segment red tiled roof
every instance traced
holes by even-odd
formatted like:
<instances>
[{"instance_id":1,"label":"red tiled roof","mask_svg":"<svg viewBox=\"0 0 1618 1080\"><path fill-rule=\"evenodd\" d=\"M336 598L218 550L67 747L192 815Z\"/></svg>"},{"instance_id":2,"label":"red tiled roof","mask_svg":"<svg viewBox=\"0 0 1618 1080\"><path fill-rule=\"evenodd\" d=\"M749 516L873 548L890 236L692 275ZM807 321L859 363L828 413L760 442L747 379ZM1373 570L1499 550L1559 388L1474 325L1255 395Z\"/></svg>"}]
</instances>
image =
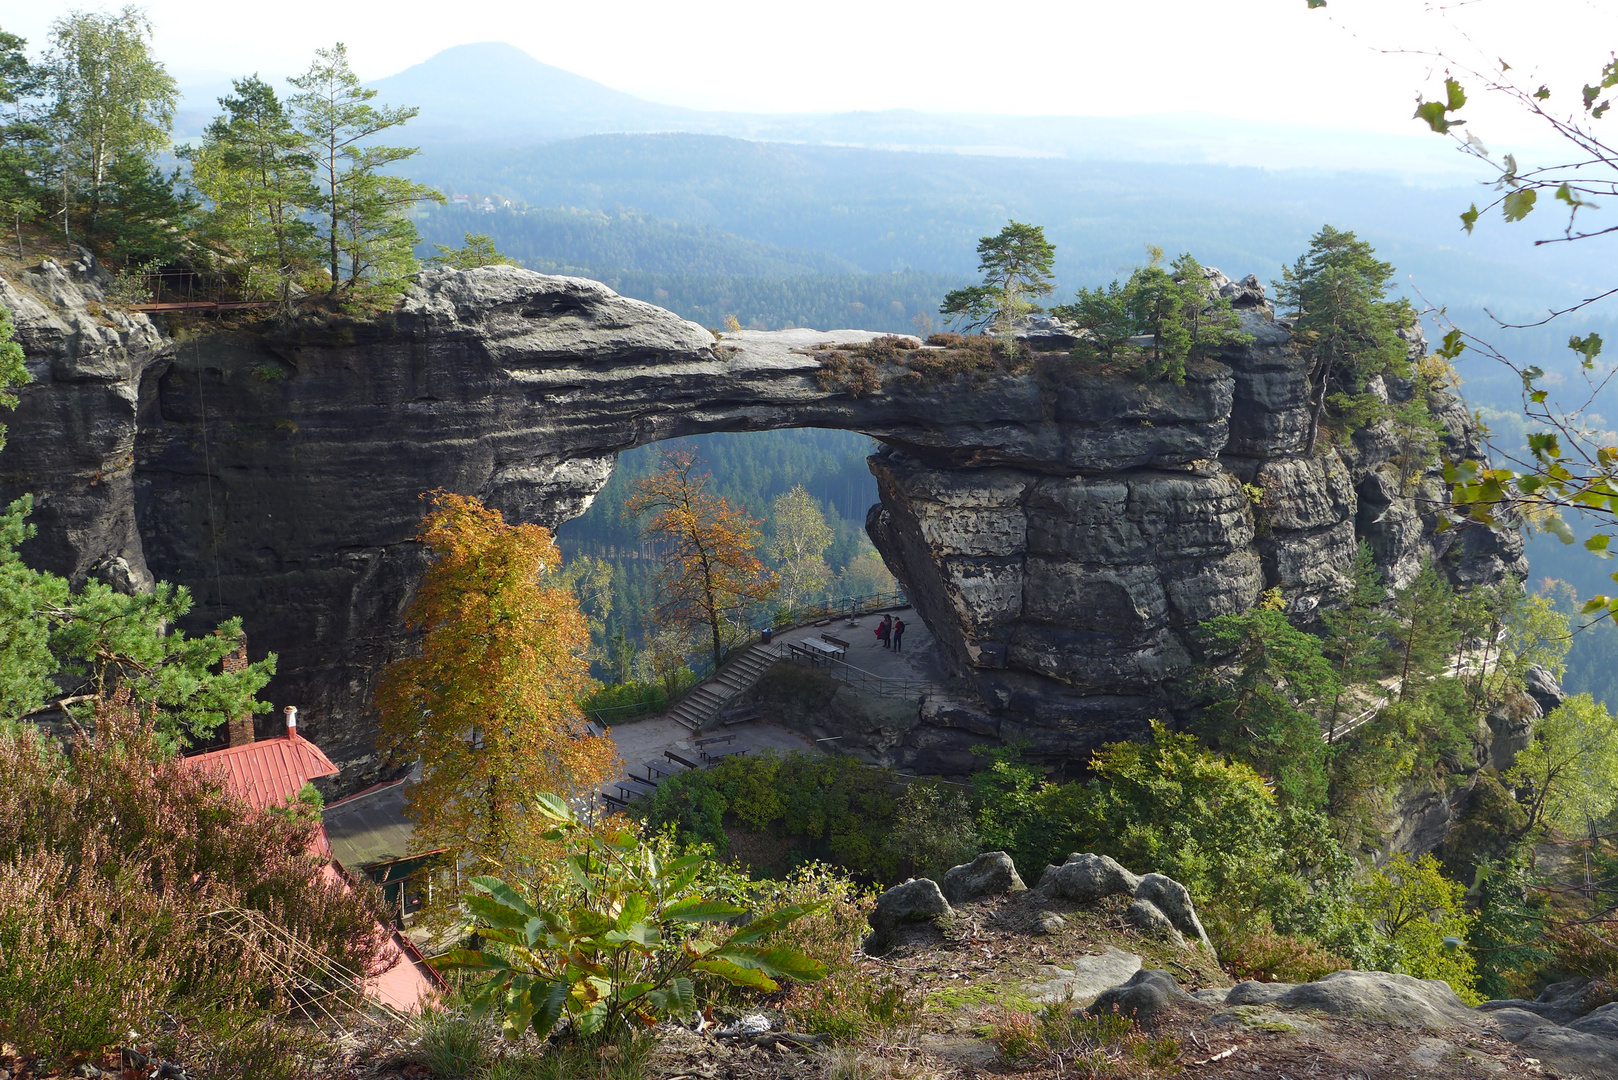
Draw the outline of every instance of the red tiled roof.
<instances>
[{"instance_id":1,"label":"red tiled roof","mask_svg":"<svg viewBox=\"0 0 1618 1080\"><path fill-rule=\"evenodd\" d=\"M312 743L293 732L285 736L265 739L183 759L192 767L219 771L231 790L255 808L280 805L293 800L306 782L318 777L336 775L340 770Z\"/></svg>"}]
</instances>

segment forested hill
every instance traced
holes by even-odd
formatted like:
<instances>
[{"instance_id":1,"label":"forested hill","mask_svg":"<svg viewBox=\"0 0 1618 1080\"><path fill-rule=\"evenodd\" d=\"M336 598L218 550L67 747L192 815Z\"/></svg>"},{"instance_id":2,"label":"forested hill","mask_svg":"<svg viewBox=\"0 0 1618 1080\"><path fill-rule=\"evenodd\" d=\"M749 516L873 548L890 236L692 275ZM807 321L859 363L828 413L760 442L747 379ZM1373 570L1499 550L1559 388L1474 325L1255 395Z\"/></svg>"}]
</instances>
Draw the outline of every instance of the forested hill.
<instances>
[{"instance_id":1,"label":"forested hill","mask_svg":"<svg viewBox=\"0 0 1618 1080\"><path fill-rule=\"evenodd\" d=\"M718 327L731 315L748 327L775 329L794 326L843 327L913 333L917 315L934 316L944 293L966 281L959 275L910 271L869 275L848 259L820 251L786 248L737 236L712 226L656 218L628 210L609 212L582 209L501 207L484 213L454 208L426 213L420 223L425 244L457 245L467 229L489 234L500 251L534 270L600 279L622 294L656 303L707 326Z\"/></svg>"}]
</instances>

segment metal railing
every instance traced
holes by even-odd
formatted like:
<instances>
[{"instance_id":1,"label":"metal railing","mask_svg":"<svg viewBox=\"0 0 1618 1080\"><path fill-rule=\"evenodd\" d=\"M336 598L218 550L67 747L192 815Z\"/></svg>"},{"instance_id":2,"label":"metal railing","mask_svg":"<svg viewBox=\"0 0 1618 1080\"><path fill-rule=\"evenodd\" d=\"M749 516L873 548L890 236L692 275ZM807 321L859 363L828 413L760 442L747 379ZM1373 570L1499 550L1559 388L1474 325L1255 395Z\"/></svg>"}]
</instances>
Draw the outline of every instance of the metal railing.
<instances>
[{"instance_id":1,"label":"metal railing","mask_svg":"<svg viewBox=\"0 0 1618 1080\"><path fill-rule=\"evenodd\" d=\"M854 618L860 615L889 609L908 607L910 602L903 591L833 598L811 605L778 611L773 617L772 627L777 630L786 629L834 618Z\"/></svg>"},{"instance_id":2,"label":"metal railing","mask_svg":"<svg viewBox=\"0 0 1618 1080\"><path fill-rule=\"evenodd\" d=\"M862 692L888 697L918 697L934 689L934 685L922 680L906 679L880 675L854 666L841 659L789 642L787 648L789 657L799 663L826 671L830 676Z\"/></svg>"}]
</instances>

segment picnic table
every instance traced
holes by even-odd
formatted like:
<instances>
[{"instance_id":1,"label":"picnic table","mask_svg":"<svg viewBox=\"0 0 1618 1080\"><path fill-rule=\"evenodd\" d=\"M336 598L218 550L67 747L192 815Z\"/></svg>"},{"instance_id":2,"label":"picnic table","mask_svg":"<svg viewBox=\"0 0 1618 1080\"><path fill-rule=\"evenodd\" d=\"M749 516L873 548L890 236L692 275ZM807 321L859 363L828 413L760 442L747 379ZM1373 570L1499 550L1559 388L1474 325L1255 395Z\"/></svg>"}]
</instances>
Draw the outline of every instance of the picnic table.
<instances>
[{"instance_id":1,"label":"picnic table","mask_svg":"<svg viewBox=\"0 0 1618 1080\"><path fill-rule=\"evenodd\" d=\"M846 655L846 650L821 639L812 637L801 639L799 645L808 652L812 660L816 662L825 659L843 659Z\"/></svg>"},{"instance_id":2,"label":"picnic table","mask_svg":"<svg viewBox=\"0 0 1618 1080\"><path fill-rule=\"evenodd\" d=\"M724 745L713 750L703 750L703 756L706 761L713 762L730 756L745 755L753 750L749 744L737 742Z\"/></svg>"},{"instance_id":3,"label":"picnic table","mask_svg":"<svg viewBox=\"0 0 1618 1080\"><path fill-rule=\"evenodd\" d=\"M643 767L647 770L647 778L654 783L658 783L662 779L673 775L679 770L667 759L654 759L646 760Z\"/></svg>"}]
</instances>

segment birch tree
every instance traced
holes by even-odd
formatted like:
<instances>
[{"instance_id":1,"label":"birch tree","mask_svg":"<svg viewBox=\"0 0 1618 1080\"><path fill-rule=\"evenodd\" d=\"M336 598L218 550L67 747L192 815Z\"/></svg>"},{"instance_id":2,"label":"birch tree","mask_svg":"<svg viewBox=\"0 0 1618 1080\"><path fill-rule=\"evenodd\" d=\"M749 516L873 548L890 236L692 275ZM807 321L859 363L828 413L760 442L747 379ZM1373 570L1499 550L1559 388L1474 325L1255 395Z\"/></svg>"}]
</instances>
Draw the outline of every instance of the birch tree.
<instances>
[{"instance_id":1,"label":"birch tree","mask_svg":"<svg viewBox=\"0 0 1618 1080\"><path fill-rule=\"evenodd\" d=\"M86 232L94 233L108 197L113 166L121 159L145 159L167 147L178 94L175 81L150 52L151 25L141 10L129 5L117 13L77 12L59 19L52 25L51 46L46 61L49 127L55 144L57 189L60 196L63 231L66 236L76 195L83 194Z\"/></svg>"}]
</instances>

